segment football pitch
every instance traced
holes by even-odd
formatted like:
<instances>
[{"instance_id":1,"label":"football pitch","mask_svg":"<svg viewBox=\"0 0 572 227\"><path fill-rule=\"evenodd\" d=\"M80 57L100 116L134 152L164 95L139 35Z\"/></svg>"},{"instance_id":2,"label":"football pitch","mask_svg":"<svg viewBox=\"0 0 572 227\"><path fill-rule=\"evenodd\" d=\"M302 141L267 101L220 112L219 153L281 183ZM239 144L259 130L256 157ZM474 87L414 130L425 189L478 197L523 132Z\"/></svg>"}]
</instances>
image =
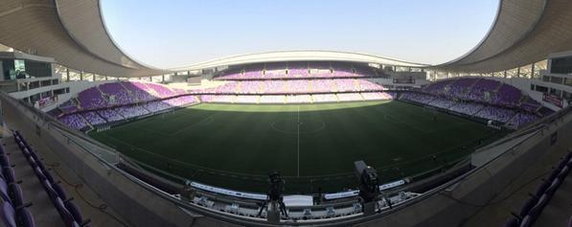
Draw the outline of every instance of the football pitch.
<instances>
[{"instance_id":1,"label":"football pitch","mask_svg":"<svg viewBox=\"0 0 572 227\"><path fill-rule=\"evenodd\" d=\"M499 138L503 133L476 122L399 101L378 101L344 103L285 105L201 104L120 125L107 131L90 133L93 138L121 152L157 173L176 176L211 185L244 191L265 192L267 188L267 174L276 170L286 179L286 190L291 193L334 192L349 188L356 188L357 182L353 172L353 161L362 160L376 169L384 182L422 174L449 166L466 157L477 147Z\"/></svg>"}]
</instances>

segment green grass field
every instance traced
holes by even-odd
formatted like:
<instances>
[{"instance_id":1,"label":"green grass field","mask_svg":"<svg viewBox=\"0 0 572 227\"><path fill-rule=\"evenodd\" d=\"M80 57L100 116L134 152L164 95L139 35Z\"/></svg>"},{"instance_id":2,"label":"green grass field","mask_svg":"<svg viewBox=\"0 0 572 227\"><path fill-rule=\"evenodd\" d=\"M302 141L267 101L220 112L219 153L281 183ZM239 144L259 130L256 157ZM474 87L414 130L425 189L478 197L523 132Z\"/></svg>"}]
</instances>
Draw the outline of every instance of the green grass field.
<instances>
[{"instance_id":1,"label":"green grass field","mask_svg":"<svg viewBox=\"0 0 572 227\"><path fill-rule=\"evenodd\" d=\"M286 178L287 191L305 193L321 191L338 191L344 188L355 188L356 182L353 172L353 161L362 160L377 169L383 180L387 181L417 174L455 162L467 156L476 146L498 138L500 133L479 123L405 103L394 101L326 104L270 105L202 104L125 124L107 131L89 134L94 138L141 162L166 172L203 183L240 190L264 192L267 188L266 177L268 173L277 170Z\"/></svg>"}]
</instances>

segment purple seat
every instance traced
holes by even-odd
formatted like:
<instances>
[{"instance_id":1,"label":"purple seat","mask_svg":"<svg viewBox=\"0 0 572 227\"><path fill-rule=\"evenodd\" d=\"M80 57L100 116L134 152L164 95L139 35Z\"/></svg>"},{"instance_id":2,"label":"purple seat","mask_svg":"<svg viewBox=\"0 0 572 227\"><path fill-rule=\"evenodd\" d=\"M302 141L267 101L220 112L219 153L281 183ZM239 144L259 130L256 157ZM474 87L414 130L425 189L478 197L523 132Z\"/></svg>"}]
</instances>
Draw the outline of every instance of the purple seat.
<instances>
[{"instance_id":1,"label":"purple seat","mask_svg":"<svg viewBox=\"0 0 572 227\"><path fill-rule=\"evenodd\" d=\"M28 163L29 163L32 168L36 168L38 166L36 161L34 160L36 159L34 159L30 157L31 158L27 158Z\"/></svg>"},{"instance_id":2,"label":"purple seat","mask_svg":"<svg viewBox=\"0 0 572 227\"><path fill-rule=\"evenodd\" d=\"M545 193L546 194L550 196L552 196L555 192L559 186L561 182L561 180L559 179L554 179L551 183L551 184L547 189Z\"/></svg>"},{"instance_id":3,"label":"purple seat","mask_svg":"<svg viewBox=\"0 0 572 227\"><path fill-rule=\"evenodd\" d=\"M521 222L520 227L528 227L532 226L533 222L533 217L529 215L527 215L527 216L523 218Z\"/></svg>"},{"instance_id":4,"label":"purple seat","mask_svg":"<svg viewBox=\"0 0 572 227\"><path fill-rule=\"evenodd\" d=\"M560 179L562 181L564 180L570 171L570 168L568 166L564 166L557 176L557 179Z\"/></svg>"},{"instance_id":5,"label":"purple seat","mask_svg":"<svg viewBox=\"0 0 572 227\"><path fill-rule=\"evenodd\" d=\"M0 165L6 167L4 166L9 166L10 162L8 157L7 155L3 153L3 154L0 155Z\"/></svg>"},{"instance_id":6,"label":"purple seat","mask_svg":"<svg viewBox=\"0 0 572 227\"><path fill-rule=\"evenodd\" d=\"M21 149L26 158L29 159L31 158L30 150L26 147L25 147L21 148Z\"/></svg>"},{"instance_id":7,"label":"purple seat","mask_svg":"<svg viewBox=\"0 0 572 227\"><path fill-rule=\"evenodd\" d=\"M68 199L67 194L63 188L58 184L53 184L51 185L54 190L63 201L64 199L64 201Z\"/></svg>"},{"instance_id":8,"label":"purple seat","mask_svg":"<svg viewBox=\"0 0 572 227\"><path fill-rule=\"evenodd\" d=\"M8 185L4 180L0 178L0 196L1 200L11 202L11 199L9 195L9 191Z\"/></svg>"},{"instance_id":9,"label":"purple seat","mask_svg":"<svg viewBox=\"0 0 572 227\"><path fill-rule=\"evenodd\" d=\"M551 182L557 177L560 171L560 169L554 169L550 174L547 180Z\"/></svg>"},{"instance_id":10,"label":"purple seat","mask_svg":"<svg viewBox=\"0 0 572 227\"><path fill-rule=\"evenodd\" d=\"M2 211L0 212L2 223L7 227L17 227L16 222L16 215L15 217L16 212L12 206L7 202L3 202L1 206Z\"/></svg>"},{"instance_id":11,"label":"purple seat","mask_svg":"<svg viewBox=\"0 0 572 227\"><path fill-rule=\"evenodd\" d=\"M42 183L45 179L46 181L46 178L43 172L37 165L34 169L34 171L36 175L40 180Z\"/></svg>"},{"instance_id":12,"label":"purple seat","mask_svg":"<svg viewBox=\"0 0 572 227\"><path fill-rule=\"evenodd\" d=\"M518 212L518 217L521 218L522 218L529 214L530 210L535 206L538 200L537 198L529 198L522 207L519 213Z\"/></svg>"},{"instance_id":13,"label":"purple seat","mask_svg":"<svg viewBox=\"0 0 572 227\"><path fill-rule=\"evenodd\" d=\"M572 160L572 152L568 152L564 157L563 159L566 161L568 161Z\"/></svg>"},{"instance_id":14,"label":"purple seat","mask_svg":"<svg viewBox=\"0 0 572 227\"><path fill-rule=\"evenodd\" d=\"M67 208L65 207L64 202L61 198L60 199L59 197L54 200L54 204L60 215L66 226L71 226L78 225L74 218Z\"/></svg>"},{"instance_id":15,"label":"purple seat","mask_svg":"<svg viewBox=\"0 0 572 227\"><path fill-rule=\"evenodd\" d=\"M35 158L35 161L39 162L41 160L37 155L37 154L33 149L29 149L30 155L34 160ZM42 169L44 169L43 167L43 163L42 165Z\"/></svg>"},{"instance_id":16,"label":"purple seat","mask_svg":"<svg viewBox=\"0 0 572 227\"><path fill-rule=\"evenodd\" d=\"M37 165L40 169L41 170L43 171L41 172L47 172L48 170L45 166L42 161L37 158L34 158L37 164Z\"/></svg>"},{"instance_id":17,"label":"purple seat","mask_svg":"<svg viewBox=\"0 0 572 227\"><path fill-rule=\"evenodd\" d=\"M26 227L35 227L35 224L34 219L32 215L28 210L24 208L23 210L22 208L18 214L19 226Z\"/></svg>"},{"instance_id":18,"label":"purple seat","mask_svg":"<svg viewBox=\"0 0 572 227\"><path fill-rule=\"evenodd\" d=\"M22 190L18 184L13 184L9 185L9 193L10 197L12 200L12 205L16 206L20 206L23 205L23 199Z\"/></svg>"},{"instance_id":19,"label":"purple seat","mask_svg":"<svg viewBox=\"0 0 572 227\"><path fill-rule=\"evenodd\" d=\"M508 219L504 225L504 227L518 227L519 225L518 219L514 217L510 217L512 218Z\"/></svg>"},{"instance_id":20,"label":"purple seat","mask_svg":"<svg viewBox=\"0 0 572 227\"><path fill-rule=\"evenodd\" d=\"M53 188L51 183L46 180L45 179L42 183L42 186L43 184L45 190L49 196L52 201L55 202L59 197L57 193Z\"/></svg>"},{"instance_id":21,"label":"purple seat","mask_svg":"<svg viewBox=\"0 0 572 227\"><path fill-rule=\"evenodd\" d=\"M47 170L44 170L42 171L46 179L52 184L56 183L55 179L52 176ZM40 163L42 162L37 162Z\"/></svg>"},{"instance_id":22,"label":"purple seat","mask_svg":"<svg viewBox=\"0 0 572 227\"><path fill-rule=\"evenodd\" d=\"M92 220L88 219L84 220L80 210L79 209L75 204L70 201L66 201L64 204L65 206L71 214L76 222L82 226L84 226L90 222Z\"/></svg>"},{"instance_id":23,"label":"purple seat","mask_svg":"<svg viewBox=\"0 0 572 227\"><path fill-rule=\"evenodd\" d=\"M9 167L4 167L2 172L3 172L4 179L5 179L7 183L10 183L15 182L15 174L13 168Z\"/></svg>"},{"instance_id":24,"label":"purple seat","mask_svg":"<svg viewBox=\"0 0 572 227\"><path fill-rule=\"evenodd\" d=\"M550 186L551 182L549 181L543 180L543 182L537 189L535 193L536 194L533 194L534 197L539 198L545 193L546 189Z\"/></svg>"}]
</instances>

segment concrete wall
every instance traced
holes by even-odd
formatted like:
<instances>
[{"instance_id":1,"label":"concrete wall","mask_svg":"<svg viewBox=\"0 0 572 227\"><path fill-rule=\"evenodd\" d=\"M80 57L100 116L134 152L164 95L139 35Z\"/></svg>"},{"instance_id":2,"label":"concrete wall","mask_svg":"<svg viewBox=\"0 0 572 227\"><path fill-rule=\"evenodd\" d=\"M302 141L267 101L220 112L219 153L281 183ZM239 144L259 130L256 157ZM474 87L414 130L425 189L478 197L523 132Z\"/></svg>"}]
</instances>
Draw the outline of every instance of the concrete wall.
<instances>
[{"instance_id":1,"label":"concrete wall","mask_svg":"<svg viewBox=\"0 0 572 227\"><path fill-rule=\"evenodd\" d=\"M41 119L30 109L24 108L13 99L1 93L0 98L2 106L3 118L9 128L20 131L27 140L34 146L40 146L50 150L57 155L62 163L72 170L94 191L111 207L133 226L230 226L231 224L198 215L181 209L175 202L165 199L163 195L159 195L147 189L135 180L115 168L106 164L97 157L112 157L101 150L93 150L98 156L88 152L82 148L83 145L78 144L67 138L53 124Z\"/></svg>"},{"instance_id":2,"label":"concrete wall","mask_svg":"<svg viewBox=\"0 0 572 227\"><path fill-rule=\"evenodd\" d=\"M459 226L468 218L489 202L517 177L532 163L538 160L538 158L550 151L553 146L557 145L572 146L572 140L568 139L572 136L572 115L568 114L564 119L558 120L548 125L543 129L537 132L529 139L511 149L484 166L473 171L464 177L432 194L423 200L404 208L359 225L360 226ZM555 145L551 145L550 136L557 131L557 141Z\"/></svg>"}]
</instances>

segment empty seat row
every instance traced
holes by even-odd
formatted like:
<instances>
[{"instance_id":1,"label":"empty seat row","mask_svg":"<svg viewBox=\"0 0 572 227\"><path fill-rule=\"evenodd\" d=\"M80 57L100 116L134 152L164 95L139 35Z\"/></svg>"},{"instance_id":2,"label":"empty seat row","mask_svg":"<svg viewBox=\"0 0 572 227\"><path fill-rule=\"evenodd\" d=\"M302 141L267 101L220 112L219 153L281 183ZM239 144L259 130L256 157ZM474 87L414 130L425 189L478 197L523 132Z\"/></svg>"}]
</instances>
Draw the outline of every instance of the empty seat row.
<instances>
[{"instance_id":1,"label":"empty seat row","mask_svg":"<svg viewBox=\"0 0 572 227\"><path fill-rule=\"evenodd\" d=\"M572 151L563 157L559 163L553 170L547 179L543 179L542 183L534 193L530 193L530 197L523 205L518 213L513 213L513 216L506 222L505 226L509 227L516 226L526 227L531 226L540 215L545 206L546 206L558 188L562 183L572 168Z\"/></svg>"},{"instance_id":2,"label":"empty seat row","mask_svg":"<svg viewBox=\"0 0 572 227\"><path fill-rule=\"evenodd\" d=\"M72 227L81 226L86 226L91 221L88 219L84 219L78 207L72 202L73 198L68 196L64 188L60 184L60 183L53 178L48 168L47 169L37 154L29 145L19 132L15 130L14 135L15 140L41 183L44 189L49 196L51 201L56 208L66 226Z\"/></svg>"},{"instance_id":3,"label":"empty seat row","mask_svg":"<svg viewBox=\"0 0 572 227\"><path fill-rule=\"evenodd\" d=\"M16 181L13 167L10 162L8 154L4 150L2 146L0 146L0 169L1 167L0 176L0 219L3 226L12 227L31 227L35 226L34 218L26 207L31 206L31 203L24 203L24 198L20 185L21 181Z\"/></svg>"}]
</instances>

